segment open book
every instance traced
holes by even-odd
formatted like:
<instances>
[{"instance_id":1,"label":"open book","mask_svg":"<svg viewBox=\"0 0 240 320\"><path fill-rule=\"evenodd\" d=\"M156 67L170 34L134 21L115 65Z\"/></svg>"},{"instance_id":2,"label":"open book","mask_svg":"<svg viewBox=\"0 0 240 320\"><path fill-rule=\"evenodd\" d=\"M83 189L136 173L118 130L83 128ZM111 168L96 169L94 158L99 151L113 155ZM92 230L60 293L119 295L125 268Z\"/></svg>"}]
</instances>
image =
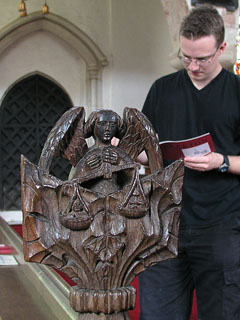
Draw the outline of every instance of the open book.
<instances>
[{"instance_id":1,"label":"open book","mask_svg":"<svg viewBox=\"0 0 240 320\"><path fill-rule=\"evenodd\" d=\"M187 156L202 156L215 151L215 149L213 141L211 136L209 132L205 134L192 138L183 140L175 141L166 141L160 142L160 147L162 152L163 158L163 159L168 160L176 160L181 159Z\"/></svg>"}]
</instances>

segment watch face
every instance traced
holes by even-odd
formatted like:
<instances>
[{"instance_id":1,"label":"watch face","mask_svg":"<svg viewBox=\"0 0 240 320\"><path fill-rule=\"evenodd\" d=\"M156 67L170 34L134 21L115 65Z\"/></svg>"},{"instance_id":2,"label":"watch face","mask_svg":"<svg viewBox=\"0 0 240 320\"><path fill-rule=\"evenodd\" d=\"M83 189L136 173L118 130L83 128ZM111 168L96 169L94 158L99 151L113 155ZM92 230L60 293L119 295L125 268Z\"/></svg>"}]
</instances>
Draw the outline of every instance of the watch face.
<instances>
[{"instance_id":1,"label":"watch face","mask_svg":"<svg viewBox=\"0 0 240 320\"><path fill-rule=\"evenodd\" d=\"M217 170L221 172L226 172L228 169L230 165L228 157L229 156L223 155L224 159L224 162L223 163Z\"/></svg>"},{"instance_id":2,"label":"watch face","mask_svg":"<svg viewBox=\"0 0 240 320\"><path fill-rule=\"evenodd\" d=\"M226 172L228 170L228 166L224 166L218 169L220 170L218 171L222 172Z\"/></svg>"},{"instance_id":3,"label":"watch face","mask_svg":"<svg viewBox=\"0 0 240 320\"><path fill-rule=\"evenodd\" d=\"M228 169L229 167L230 166L225 163L223 163L219 168L218 170L221 172L226 172Z\"/></svg>"}]
</instances>

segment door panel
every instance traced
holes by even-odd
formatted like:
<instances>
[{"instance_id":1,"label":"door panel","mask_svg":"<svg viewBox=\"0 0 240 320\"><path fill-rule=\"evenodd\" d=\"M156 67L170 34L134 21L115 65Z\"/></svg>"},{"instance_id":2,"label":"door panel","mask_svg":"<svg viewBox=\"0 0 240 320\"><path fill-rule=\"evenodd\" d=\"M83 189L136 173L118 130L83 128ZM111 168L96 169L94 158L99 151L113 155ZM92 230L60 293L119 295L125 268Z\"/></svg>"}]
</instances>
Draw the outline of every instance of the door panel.
<instances>
[{"instance_id":1,"label":"door panel","mask_svg":"<svg viewBox=\"0 0 240 320\"><path fill-rule=\"evenodd\" d=\"M63 90L50 80L40 75L33 75L21 81L11 88L2 103L0 110L0 210L21 210L20 177L20 155L23 154L32 162L37 164L41 153L42 148L49 132L61 115L68 109L72 107L71 100ZM69 163L63 159L57 159L54 164L52 169L52 173L63 180L67 179L70 168Z\"/></svg>"}]
</instances>

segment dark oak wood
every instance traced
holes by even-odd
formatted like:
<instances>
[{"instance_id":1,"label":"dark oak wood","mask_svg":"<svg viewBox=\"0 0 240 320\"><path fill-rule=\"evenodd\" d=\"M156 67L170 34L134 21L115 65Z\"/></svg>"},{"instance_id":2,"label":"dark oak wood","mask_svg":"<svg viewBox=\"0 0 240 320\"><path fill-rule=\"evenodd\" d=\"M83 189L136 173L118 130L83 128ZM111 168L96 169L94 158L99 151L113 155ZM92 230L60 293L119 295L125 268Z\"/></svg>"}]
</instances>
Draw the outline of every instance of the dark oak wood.
<instances>
[{"instance_id":1,"label":"dark oak wood","mask_svg":"<svg viewBox=\"0 0 240 320\"><path fill-rule=\"evenodd\" d=\"M99 319L120 320L129 318L126 311L134 308L136 297L135 289L129 285L133 278L154 263L177 256L177 248L178 226L181 201L181 192L183 177L183 161L177 161L168 167L163 169L161 152L156 134L147 118L136 109L126 107L122 118L110 109L93 112L85 123L84 107L75 107L64 114L52 129L44 146L38 165L34 165L22 156L21 167L23 220L24 253L26 261L46 264L57 268L68 275L77 285L71 288L70 301L72 308L80 314L80 319L88 319L90 313ZM69 180L64 182L50 174L51 166L57 156L65 157L73 166ZM140 166L136 159L143 150L147 153L149 161L149 174L141 177L139 173ZM93 136L95 143L92 147L88 147L86 139ZM121 140L116 147L111 144L113 136Z\"/></svg>"}]
</instances>

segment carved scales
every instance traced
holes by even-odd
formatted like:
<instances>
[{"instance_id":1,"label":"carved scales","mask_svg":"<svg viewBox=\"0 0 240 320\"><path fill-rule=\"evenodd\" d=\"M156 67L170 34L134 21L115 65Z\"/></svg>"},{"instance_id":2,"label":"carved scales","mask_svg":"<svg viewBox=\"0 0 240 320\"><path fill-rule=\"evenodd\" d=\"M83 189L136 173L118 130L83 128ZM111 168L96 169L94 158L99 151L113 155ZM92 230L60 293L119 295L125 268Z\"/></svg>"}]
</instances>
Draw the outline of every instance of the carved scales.
<instances>
[{"instance_id":1,"label":"carved scales","mask_svg":"<svg viewBox=\"0 0 240 320\"><path fill-rule=\"evenodd\" d=\"M22 189L24 253L26 261L46 264L55 267L69 276L77 285L71 288L70 301L72 308L83 316L89 314L118 314L117 319L128 319L126 311L134 308L136 297L135 289L129 285L134 277L151 265L159 261L175 257L177 253L177 242L183 172L183 163L179 160L166 168L162 167L161 153L156 135L150 123L144 115L135 109L125 108L122 119L112 110L103 110L92 113L86 123L84 107L75 107L66 112L51 131L43 149L38 165L33 165L22 155L21 167ZM68 159L73 166L69 181L62 181L50 174L50 169L55 157L60 155ZM150 175L139 177L140 166L137 162L137 157L145 149L149 159ZM92 135L95 140L95 145L89 149L85 139ZM111 146L112 136L120 137L119 146Z\"/></svg>"}]
</instances>

